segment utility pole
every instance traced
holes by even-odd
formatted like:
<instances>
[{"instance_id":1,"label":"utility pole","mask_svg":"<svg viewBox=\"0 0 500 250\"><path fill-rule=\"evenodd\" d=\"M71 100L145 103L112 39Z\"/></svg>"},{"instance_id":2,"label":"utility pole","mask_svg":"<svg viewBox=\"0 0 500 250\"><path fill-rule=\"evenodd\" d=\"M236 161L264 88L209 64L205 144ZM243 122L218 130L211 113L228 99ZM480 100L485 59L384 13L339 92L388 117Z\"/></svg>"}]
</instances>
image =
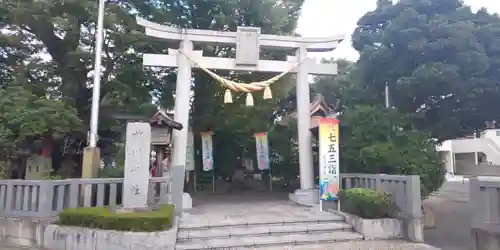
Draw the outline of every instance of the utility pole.
<instances>
[{"instance_id":1,"label":"utility pole","mask_svg":"<svg viewBox=\"0 0 500 250\"><path fill-rule=\"evenodd\" d=\"M386 108L390 108L390 96L388 83L386 81L385 86L385 104Z\"/></svg>"},{"instance_id":2,"label":"utility pole","mask_svg":"<svg viewBox=\"0 0 500 250\"><path fill-rule=\"evenodd\" d=\"M100 151L97 146L99 110L100 100L101 76L102 46L103 48L103 29L105 6L106 0L99 0L98 6L97 21L95 37L95 48L93 84L90 125L88 146L84 150L82 168L82 179L96 178L98 170L100 166ZM84 188L84 196L91 196L91 185L86 185Z\"/></svg>"}]
</instances>

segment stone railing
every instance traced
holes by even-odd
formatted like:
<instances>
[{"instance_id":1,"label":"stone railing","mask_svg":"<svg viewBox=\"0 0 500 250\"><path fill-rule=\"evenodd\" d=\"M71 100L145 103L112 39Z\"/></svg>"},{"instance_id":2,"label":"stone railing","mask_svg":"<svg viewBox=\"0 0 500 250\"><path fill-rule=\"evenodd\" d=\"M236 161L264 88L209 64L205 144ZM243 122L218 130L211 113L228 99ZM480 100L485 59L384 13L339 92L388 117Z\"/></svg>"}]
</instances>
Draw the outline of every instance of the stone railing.
<instances>
[{"instance_id":1,"label":"stone railing","mask_svg":"<svg viewBox=\"0 0 500 250\"><path fill-rule=\"evenodd\" d=\"M420 177L416 175L407 176L376 174L354 174L346 173L340 175L343 189L358 188L369 188L385 192L391 195L392 199L399 208L399 212L396 216L404 222L408 239L415 242L423 242L422 206L420 186Z\"/></svg>"},{"instance_id":2,"label":"stone railing","mask_svg":"<svg viewBox=\"0 0 500 250\"><path fill-rule=\"evenodd\" d=\"M0 180L0 217L20 217L43 218L55 217L61 211L66 208L114 205L121 204L122 194L123 178L102 178L98 179L75 179L53 180ZM167 177L159 177L151 178L148 193L148 204L166 204L168 203L176 205L176 213L179 214L182 209L182 203L184 172L183 166L174 166L171 171L171 175ZM84 195L84 189L91 190L90 195Z\"/></svg>"},{"instance_id":3,"label":"stone railing","mask_svg":"<svg viewBox=\"0 0 500 250\"><path fill-rule=\"evenodd\" d=\"M469 179L469 205L472 213L471 228L472 241L475 245L475 250L500 249L500 177L492 177L481 176Z\"/></svg>"}]
</instances>

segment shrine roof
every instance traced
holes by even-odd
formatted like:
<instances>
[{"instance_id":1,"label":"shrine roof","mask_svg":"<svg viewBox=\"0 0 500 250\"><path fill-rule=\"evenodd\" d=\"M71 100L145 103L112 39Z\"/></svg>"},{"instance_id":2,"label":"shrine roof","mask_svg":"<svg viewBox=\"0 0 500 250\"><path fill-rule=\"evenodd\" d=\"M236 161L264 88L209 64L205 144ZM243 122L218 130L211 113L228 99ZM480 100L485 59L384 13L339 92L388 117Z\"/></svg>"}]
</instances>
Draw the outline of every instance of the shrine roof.
<instances>
[{"instance_id":1,"label":"shrine roof","mask_svg":"<svg viewBox=\"0 0 500 250\"><path fill-rule=\"evenodd\" d=\"M322 94L316 94L310 105L310 116L312 117L316 116L325 117L330 116L334 113L334 109L329 106L326 102ZM291 113L286 115L280 123L284 125L288 124L292 119L297 119L297 112L295 111Z\"/></svg>"},{"instance_id":2,"label":"shrine roof","mask_svg":"<svg viewBox=\"0 0 500 250\"><path fill-rule=\"evenodd\" d=\"M170 117L165 110L164 110L160 108L149 120L149 123L153 126L167 126L177 130L181 130L183 127L181 123L177 122Z\"/></svg>"}]
</instances>

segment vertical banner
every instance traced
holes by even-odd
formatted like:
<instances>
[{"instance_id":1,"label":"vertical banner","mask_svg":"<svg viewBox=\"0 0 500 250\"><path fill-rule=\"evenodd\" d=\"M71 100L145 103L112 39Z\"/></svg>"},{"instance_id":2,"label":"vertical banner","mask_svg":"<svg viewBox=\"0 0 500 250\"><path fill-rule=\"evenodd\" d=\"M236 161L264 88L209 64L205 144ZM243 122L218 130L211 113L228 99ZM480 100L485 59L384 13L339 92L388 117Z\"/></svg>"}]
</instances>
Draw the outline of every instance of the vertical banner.
<instances>
[{"instance_id":1,"label":"vertical banner","mask_svg":"<svg viewBox=\"0 0 500 250\"><path fill-rule=\"evenodd\" d=\"M263 170L269 170L270 166L269 152L268 145L268 139L267 134L268 133L265 132L261 133L257 133L255 134L256 144L256 150L258 165L258 169Z\"/></svg>"},{"instance_id":2,"label":"vertical banner","mask_svg":"<svg viewBox=\"0 0 500 250\"><path fill-rule=\"evenodd\" d=\"M195 164L194 155L195 157L194 150L194 136L191 130L188 133L188 137L186 154L186 171L193 171L195 168Z\"/></svg>"},{"instance_id":3,"label":"vertical banner","mask_svg":"<svg viewBox=\"0 0 500 250\"><path fill-rule=\"evenodd\" d=\"M319 122L319 152L320 156L319 163L319 172L320 200L336 200L340 185L339 168L339 121L334 118L321 118Z\"/></svg>"},{"instance_id":4,"label":"vertical banner","mask_svg":"<svg viewBox=\"0 0 500 250\"><path fill-rule=\"evenodd\" d=\"M213 170L213 152L212 137L212 133L210 132L202 132L201 134L202 148L202 157L203 171L209 171Z\"/></svg>"}]
</instances>

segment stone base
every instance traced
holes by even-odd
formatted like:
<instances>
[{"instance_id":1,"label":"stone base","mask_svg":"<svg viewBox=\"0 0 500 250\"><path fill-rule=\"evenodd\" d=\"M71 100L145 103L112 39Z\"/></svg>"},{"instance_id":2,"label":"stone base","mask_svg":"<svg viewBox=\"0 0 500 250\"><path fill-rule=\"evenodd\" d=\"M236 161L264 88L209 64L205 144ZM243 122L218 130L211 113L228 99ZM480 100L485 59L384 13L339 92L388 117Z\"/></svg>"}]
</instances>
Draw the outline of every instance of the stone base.
<instances>
[{"instance_id":1,"label":"stone base","mask_svg":"<svg viewBox=\"0 0 500 250\"><path fill-rule=\"evenodd\" d=\"M433 213L429 206L426 206L424 203L423 208L423 216L422 221L425 229L430 229L435 228L435 218Z\"/></svg>"},{"instance_id":2,"label":"stone base","mask_svg":"<svg viewBox=\"0 0 500 250\"><path fill-rule=\"evenodd\" d=\"M293 202L301 205L312 206L316 204L319 204L319 189L315 189L307 190L298 189L294 191L295 192L289 194L289 200Z\"/></svg>"},{"instance_id":3,"label":"stone base","mask_svg":"<svg viewBox=\"0 0 500 250\"><path fill-rule=\"evenodd\" d=\"M6 218L2 217L0 220L0 246L6 245L4 246L24 247L29 249L38 248L42 247L41 243L42 241L44 228L49 224L56 220L52 218L48 219L42 219L12 218ZM1 246L0 249L4 249Z\"/></svg>"},{"instance_id":4,"label":"stone base","mask_svg":"<svg viewBox=\"0 0 500 250\"><path fill-rule=\"evenodd\" d=\"M43 246L44 249L59 250L65 250L69 249L76 250L85 250L89 249L100 250L114 250L123 249L146 250L154 249L173 250L175 247L177 235L177 229L175 226L171 229L167 231L153 232L134 232L122 231L104 230L85 228L54 225L50 225L45 228Z\"/></svg>"},{"instance_id":5,"label":"stone base","mask_svg":"<svg viewBox=\"0 0 500 250\"><path fill-rule=\"evenodd\" d=\"M83 152L82 173L82 179L88 179L95 178L98 176L100 165L100 149L98 148L85 147Z\"/></svg>"},{"instance_id":6,"label":"stone base","mask_svg":"<svg viewBox=\"0 0 500 250\"><path fill-rule=\"evenodd\" d=\"M404 238L404 226L402 221L397 219L390 218L378 219L366 219L350 214L344 213L346 221L349 225L353 226L355 231L362 234L365 240L390 239Z\"/></svg>"},{"instance_id":7,"label":"stone base","mask_svg":"<svg viewBox=\"0 0 500 250\"><path fill-rule=\"evenodd\" d=\"M499 233L489 233L488 230L474 228L471 229L472 242L474 242L474 250L500 250L500 235L497 234Z\"/></svg>"},{"instance_id":8,"label":"stone base","mask_svg":"<svg viewBox=\"0 0 500 250\"><path fill-rule=\"evenodd\" d=\"M192 198L190 194L188 193L183 193L183 207L184 211L186 209L191 209L193 204L192 203Z\"/></svg>"}]
</instances>

